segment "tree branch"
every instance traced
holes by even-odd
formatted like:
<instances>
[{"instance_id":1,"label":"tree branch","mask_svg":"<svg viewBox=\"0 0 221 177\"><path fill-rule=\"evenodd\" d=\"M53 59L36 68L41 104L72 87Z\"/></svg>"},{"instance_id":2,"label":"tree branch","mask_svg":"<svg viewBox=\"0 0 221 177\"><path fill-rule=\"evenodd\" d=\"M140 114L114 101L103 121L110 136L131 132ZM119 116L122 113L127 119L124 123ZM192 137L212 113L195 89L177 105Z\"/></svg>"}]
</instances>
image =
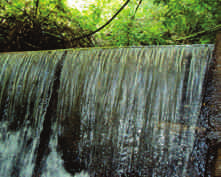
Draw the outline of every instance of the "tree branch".
<instances>
[{"instance_id":1,"label":"tree branch","mask_svg":"<svg viewBox=\"0 0 221 177\"><path fill-rule=\"evenodd\" d=\"M134 19L137 11L142 2L142 0L140 0L136 8L133 16L132 15L132 19Z\"/></svg>"},{"instance_id":2,"label":"tree branch","mask_svg":"<svg viewBox=\"0 0 221 177\"><path fill-rule=\"evenodd\" d=\"M114 21L113 20L126 6L129 2L131 0L127 0L123 5L113 16L114 17L112 17L103 25L97 29L96 30L84 35L74 38L72 39L75 40L80 40L80 39L88 37L96 33L101 30L105 27L110 23L112 22L110 21Z\"/></svg>"},{"instance_id":3,"label":"tree branch","mask_svg":"<svg viewBox=\"0 0 221 177\"><path fill-rule=\"evenodd\" d=\"M195 33L188 36L177 39L176 40L176 41L180 41L193 38L198 36L203 35L209 32L213 32L217 31L221 29L221 24L218 25L214 27L212 27L206 30Z\"/></svg>"},{"instance_id":4,"label":"tree branch","mask_svg":"<svg viewBox=\"0 0 221 177\"><path fill-rule=\"evenodd\" d=\"M35 10L35 17L37 17L38 10L39 4L39 0L36 0L35 3L35 7L36 5Z\"/></svg>"},{"instance_id":5,"label":"tree branch","mask_svg":"<svg viewBox=\"0 0 221 177\"><path fill-rule=\"evenodd\" d=\"M140 0L137 6L136 7L136 8L133 15L131 17L127 27L127 41L128 39L127 43L128 47L130 44L130 28L134 27L133 26L133 24L135 17L140 5L141 5L142 1L143 0Z\"/></svg>"}]
</instances>

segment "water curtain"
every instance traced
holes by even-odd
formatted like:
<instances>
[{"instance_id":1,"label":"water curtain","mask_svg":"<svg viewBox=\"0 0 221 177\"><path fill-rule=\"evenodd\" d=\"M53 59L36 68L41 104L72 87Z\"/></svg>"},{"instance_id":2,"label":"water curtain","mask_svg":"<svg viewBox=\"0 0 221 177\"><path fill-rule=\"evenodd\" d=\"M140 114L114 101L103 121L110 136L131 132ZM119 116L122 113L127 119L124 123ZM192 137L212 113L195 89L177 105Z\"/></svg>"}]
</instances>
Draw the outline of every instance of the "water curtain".
<instances>
[{"instance_id":1,"label":"water curtain","mask_svg":"<svg viewBox=\"0 0 221 177\"><path fill-rule=\"evenodd\" d=\"M83 170L85 175L92 176L169 176L203 176L205 170L206 146L205 139L198 136L206 133L206 122L202 123L200 116L200 110L202 102L202 91L205 74L212 55L213 45L194 45L192 46L161 46L99 49L34 52L0 54L0 154L0 176L75 176Z\"/></svg>"}]
</instances>

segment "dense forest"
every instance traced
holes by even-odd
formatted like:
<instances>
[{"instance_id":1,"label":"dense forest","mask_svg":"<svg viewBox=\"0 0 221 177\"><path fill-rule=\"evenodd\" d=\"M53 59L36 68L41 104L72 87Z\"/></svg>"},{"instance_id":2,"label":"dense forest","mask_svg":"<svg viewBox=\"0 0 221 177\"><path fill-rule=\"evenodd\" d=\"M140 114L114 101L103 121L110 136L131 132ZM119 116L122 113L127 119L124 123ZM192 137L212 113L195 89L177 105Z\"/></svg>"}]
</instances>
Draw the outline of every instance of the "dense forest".
<instances>
[{"instance_id":1,"label":"dense forest","mask_svg":"<svg viewBox=\"0 0 221 177\"><path fill-rule=\"evenodd\" d=\"M214 43L214 37L216 32L221 29L221 1L213 0L126 0L97 0L91 1L85 0L73 2L70 6L70 0L1 0L0 7L0 52L13 51L35 50L58 49L82 47L125 46L158 45L181 44L203 44Z\"/></svg>"}]
</instances>

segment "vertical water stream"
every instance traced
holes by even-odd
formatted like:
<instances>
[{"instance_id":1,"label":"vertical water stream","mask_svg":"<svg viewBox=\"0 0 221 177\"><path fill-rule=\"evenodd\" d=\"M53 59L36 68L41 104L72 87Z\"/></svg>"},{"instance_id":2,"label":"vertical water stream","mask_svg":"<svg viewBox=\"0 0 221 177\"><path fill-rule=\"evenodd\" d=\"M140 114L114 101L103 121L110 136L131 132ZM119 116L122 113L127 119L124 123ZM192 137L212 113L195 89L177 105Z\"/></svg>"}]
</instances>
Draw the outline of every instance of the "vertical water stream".
<instances>
[{"instance_id":1,"label":"vertical water stream","mask_svg":"<svg viewBox=\"0 0 221 177\"><path fill-rule=\"evenodd\" d=\"M34 161L35 161L37 154L37 148L40 142L40 134L43 128L43 124L52 92L55 66L61 57L62 53L50 52L28 52L30 53L5 54L1 55L0 62L1 69L0 72L0 114L1 112L0 118L1 122L0 127L0 176L4 177L8 176L23 176L28 177L32 176L33 169L35 165Z\"/></svg>"},{"instance_id":2,"label":"vertical water stream","mask_svg":"<svg viewBox=\"0 0 221 177\"><path fill-rule=\"evenodd\" d=\"M64 52L39 52L15 54L0 54L0 61L0 149L0 176L61 176L74 176L83 170L87 176L151 176L155 177L190 176L203 176L205 168L205 159L207 148L205 140L199 136L205 134L207 125L200 122L200 110L202 98L202 87L207 65L211 57L213 46L195 45L193 46L158 46L134 48L96 49L69 51L64 56ZM51 134L46 136L48 152L41 144L44 139L39 136L46 129L50 129ZM52 109L54 113L49 127L43 125ZM56 105L52 106L53 94L59 88L55 101ZM55 73L61 60L63 64L58 74ZM59 78L58 86L54 87L56 74ZM42 156L38 157L41 150L44 152Z\"/></svg>"}]
</instances>

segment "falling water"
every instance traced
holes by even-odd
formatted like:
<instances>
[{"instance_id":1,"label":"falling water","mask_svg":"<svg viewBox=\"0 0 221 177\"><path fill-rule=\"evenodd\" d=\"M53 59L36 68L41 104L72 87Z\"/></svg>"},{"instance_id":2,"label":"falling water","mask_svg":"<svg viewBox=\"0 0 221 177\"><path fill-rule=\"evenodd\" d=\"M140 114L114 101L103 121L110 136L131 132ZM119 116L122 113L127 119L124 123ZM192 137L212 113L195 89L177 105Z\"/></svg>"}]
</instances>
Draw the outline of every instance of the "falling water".
<instances>
[{"instance_id":1,"label":"falling water","mask_svg":"<svg viewBox=\"0 0 221 177\"><path fill-rule=\"evenodd\" d=\"M80 176L151 176L155 177L190 176L204 176L207 145L203 137L206 133L206 121L202 123L200 117L200 110L202 102L202 93L204 76L211 57L213 46L196 45L192 46L158 46L135 48L91 49L85 50L46 52L38 52L15 54L0 54L0 105L1 122L0 129L0 176L73 176L81 172Z\"/></svg>"},{"instance_id":2,"label":"falling water","mask_svg":"<svg viewBox=\"0 0 221 177\"><path fill-rule=\"evenodd\" d=\"M45 114L49 101L52 90L52 86L53 76L56 64L59 60L61 54L45 52L35 52L33 53L3 54L0 59L0 64L1 68L0 73L0 111L1 115L0 120L1 121L0 128L0 176L4 177L15 176L24 176L26 177L31 176L34 166L34 161L36 157L36 149L39 143L40 133L42 131Z\"/></svg>"}]
</instances>

